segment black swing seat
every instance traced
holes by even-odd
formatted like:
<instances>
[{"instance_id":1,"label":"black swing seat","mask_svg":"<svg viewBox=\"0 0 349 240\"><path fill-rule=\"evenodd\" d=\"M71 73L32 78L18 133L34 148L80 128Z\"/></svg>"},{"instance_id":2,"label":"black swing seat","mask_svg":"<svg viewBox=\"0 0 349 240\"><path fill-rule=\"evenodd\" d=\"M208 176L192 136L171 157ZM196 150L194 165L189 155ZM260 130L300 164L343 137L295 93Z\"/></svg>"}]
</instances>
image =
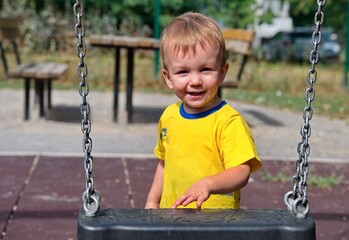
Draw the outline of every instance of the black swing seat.
<instances>
[{"instance_id":1,"label":"black swing seat","mask_svg":"<svg viewBox=\"0 0 349 240\"><path fill-rule=\"evenodd\" d=\"M79 213L78 224L78 240L112 240L116 239L129 240L210 240L225 240L229 239L248 240L264 239L269 240L311 240L316 239L315 234L315 224L312 218L308 217L302 219L295 216L291 211L285 210L248 209L230 210L222 210L164 209L104 209L99 211L95 217L88 217L82 209Z\"/></svg>"}]
</instances>

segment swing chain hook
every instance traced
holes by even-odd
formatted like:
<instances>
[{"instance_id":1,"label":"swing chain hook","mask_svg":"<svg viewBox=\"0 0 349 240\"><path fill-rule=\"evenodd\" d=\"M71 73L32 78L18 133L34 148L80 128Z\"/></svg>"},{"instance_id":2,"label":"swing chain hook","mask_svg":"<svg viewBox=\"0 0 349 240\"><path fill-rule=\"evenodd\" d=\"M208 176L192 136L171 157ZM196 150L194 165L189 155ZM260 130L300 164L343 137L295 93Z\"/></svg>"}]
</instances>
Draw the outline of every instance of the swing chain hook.
<instances>
[{"instance_id":1,"label":"swing chain hook","mask_svg":"<svg viewBox=\"0 0 349 240\"><path fill-rule=\"evenodd\" d=\"M75 32L78 42L76 46L79 62L77 66L77 73L81 80L79 87L79 93L82 98L82 103L80 104L80 108L83 118L81 122L81 129L83 134L82 147L84 155L84 164L86 185L86 189L82 195L83 206L86 216L92 217L96 215L99 210L100 204L100 196L99 192L94 189L94 184L92 168L93 168L93 158L91 154L92 148L92 140L90 136L91 126L91 122L89 117L90 113L90 106L87 100L87 96L89 93L89 87L86 81L86 77L88 73L87 66L83 58L86 56L86 46L84 42L85 30L82 22L83 10L82 5L79 0L76 0L73 10L78 23L75 24Z\"/></svg>"},{"instance_id":2,"label":"swing chain hook","mask_svg":"<svg viewBox=\"0 0 349 240\"><path fill-rule=\"evenodd\" d=\"M307 77L308 87L305 93L305 99L307 104L303 111L303 118L304 122L301 127L300 132L302 139L298 144L297 149L298 155L298 160L296 160L294 168L295 170L295 174L292 179L292 191L287 192L284 197L284 202L288 209L288 210L292 211L297 218L306 218L310 209L310 205L307 199L307 179L309 171L308 159L310 154L310 148L309 139L311 135L311 130L310 121L313 115L313 110L311 104L315 97L315 91L313 86L317 79L317 73L315 66L319 59L318 45L321 43L321 33L320 29L324 18L323 7L325 3L325 0L317 0L318 9L314 17L315 30L312 35L312 40L313 48L310 53L310 58L311 68L308 72Z\"/></svg>"}]
</instances>

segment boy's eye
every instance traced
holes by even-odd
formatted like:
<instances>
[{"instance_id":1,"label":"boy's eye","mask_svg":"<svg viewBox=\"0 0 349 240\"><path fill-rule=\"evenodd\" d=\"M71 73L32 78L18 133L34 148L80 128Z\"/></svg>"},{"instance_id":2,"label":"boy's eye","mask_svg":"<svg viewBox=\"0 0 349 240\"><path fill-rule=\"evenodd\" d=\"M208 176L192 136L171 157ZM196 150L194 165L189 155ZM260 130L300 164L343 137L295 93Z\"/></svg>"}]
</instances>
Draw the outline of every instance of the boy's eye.
<instances>
[{"instance_id":1,"label":"boy's eye","mask_svg":"<svg viewBox=\"0 0 349 240\"><path fill-rule=\"evenodd\" d=\"M177 71L176 74L178 75L182 75L188 73L188 71L184 70L179 70L181 71Z\"/></svg>"},{"instance_id":2,"label":"boy's eye","mask_svg":"<svg viewBox=\"0 0 349 240\"><path fill-rule=\"evenodd\" d=\"M211 71L211 69L207 67L201 69L202 72L206 72Z\"/></svg>"}]
</instances>

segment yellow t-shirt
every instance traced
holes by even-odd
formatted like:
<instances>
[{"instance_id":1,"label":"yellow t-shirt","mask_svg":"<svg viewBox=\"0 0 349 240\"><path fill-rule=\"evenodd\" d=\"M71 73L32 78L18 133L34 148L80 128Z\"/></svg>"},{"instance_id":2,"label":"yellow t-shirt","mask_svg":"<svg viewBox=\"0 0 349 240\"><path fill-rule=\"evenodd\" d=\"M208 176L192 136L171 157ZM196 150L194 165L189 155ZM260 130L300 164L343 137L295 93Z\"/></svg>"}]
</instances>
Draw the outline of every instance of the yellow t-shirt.
<instances>
[{"instance_id":1,"label":"yellow t-shirt","mask_svg":"<svg viewBox=\"0 0 349 240\"><path fill-rule=\"evenodd\" d=\"M241 115L224 101L221 104L214 108L199 114L189 114L185 112L181 101L167 107L161 117L158 126L159 136L157 144L154 150L155 155L160 159L165 161L163 190L160 204L160 208L170 208L179 197L195 182L207 176L214 175L228 168L240 165L252 159L251 164L252 171L256 171L262 164L258 155L251 132L247 124ZM233 208L235 209L240 207L240 190L227 194L212 194L209 199L202 204L202 208ZM196 208L195 202L188 205L187 208Z\"/></svg>"}]
</instances>

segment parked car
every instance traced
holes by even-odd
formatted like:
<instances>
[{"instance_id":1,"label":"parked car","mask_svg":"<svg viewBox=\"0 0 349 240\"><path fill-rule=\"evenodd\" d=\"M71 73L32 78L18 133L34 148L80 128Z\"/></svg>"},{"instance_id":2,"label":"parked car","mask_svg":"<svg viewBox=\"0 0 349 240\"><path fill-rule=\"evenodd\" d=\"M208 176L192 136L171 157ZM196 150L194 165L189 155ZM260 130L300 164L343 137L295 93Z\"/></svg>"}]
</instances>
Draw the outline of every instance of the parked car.
<instances>
[{"instance_id":1,"label":"parked car","mask_svg":"<svg viewBox=\"0 0 349 240\"><path fill-rule=\"evenodd\" d=\"M310 52L313 49L312 36L314 30L309 28L295 28L294 32L279 32L273 37L269 39L263 39L262 44L262 48L263 58L270 61L277 60L287 60L300 61L309 60ZM318 48L319 53L319 57L323 59L338 59L340 52L340 46L337 41L337 35L330 30L321 30L321 42Z\"/></svg>"}]
</instances>

